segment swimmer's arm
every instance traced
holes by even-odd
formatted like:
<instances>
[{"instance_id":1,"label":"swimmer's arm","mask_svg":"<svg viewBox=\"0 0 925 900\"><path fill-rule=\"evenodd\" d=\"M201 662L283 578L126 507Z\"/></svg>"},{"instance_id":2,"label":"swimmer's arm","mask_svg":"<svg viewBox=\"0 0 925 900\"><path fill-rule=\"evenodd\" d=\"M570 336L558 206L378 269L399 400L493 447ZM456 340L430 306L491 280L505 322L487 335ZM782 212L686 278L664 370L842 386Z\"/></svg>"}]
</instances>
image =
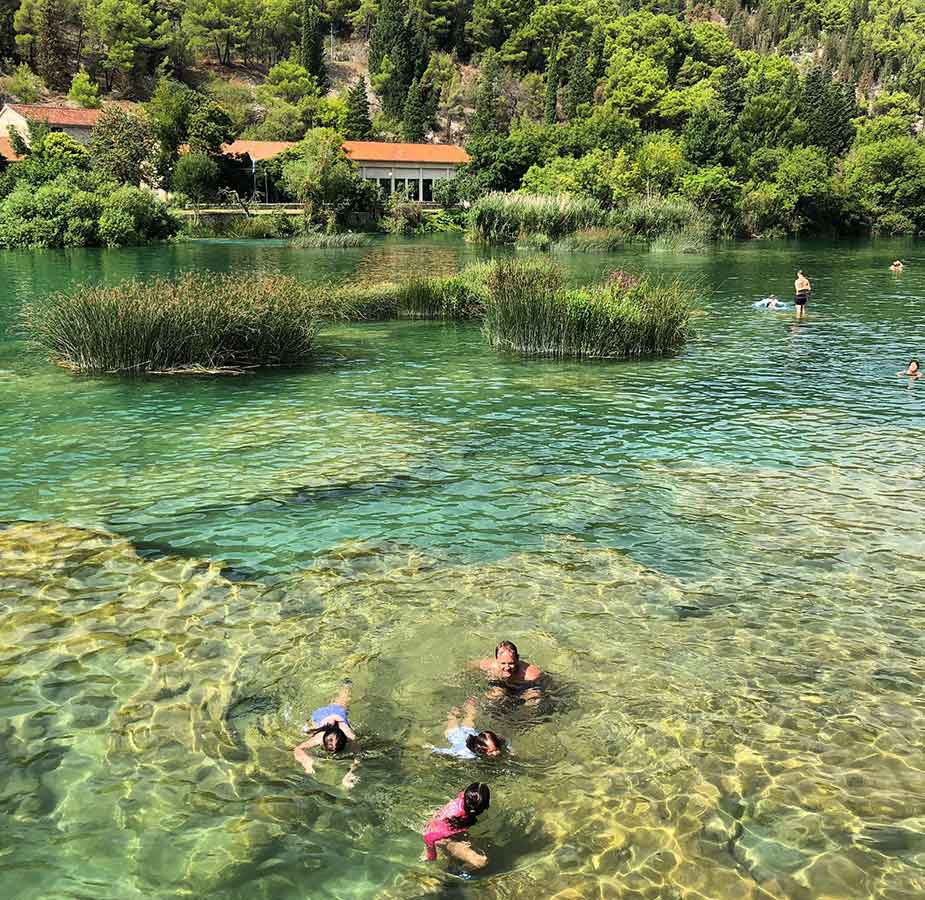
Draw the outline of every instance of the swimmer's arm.
<instances>
[{"instance_id":1,"label":"swimmer's arm","mask_svg":"<svg viewBox=\"0 0 925 900\"><path fill-rule=\"evenodd\" d=\"M492 666L492 659L482 659L470 660L466 668L485 671L489 671Z\"/></svg>"},{"instance_id":2,"label":"swimmer's arm","mask_svg":"<svg viewBox=\"0 0 925 900\"><path fill-rule=\"evenodd\" d=\"M340 729L344 734L348 740L352 741L356 741L356 735L348 724L342 720L338 720L338 724Z\"/></svg>"},{"instance_id":3,"label":"swimmer's arm","mask_svg":"<svg viewBox=\"0 0 925 900\"><path fill-rule=\"evenodd\" d=\"M358 778L356 772L360 765L360 757L356 756L349 770L345 775L341 782L342 786L345 790L349 790L353 788L357 782Z\"/></svg>"},{"instance_id":4,"label":"swimmer's arm","mask_svg":"<svg viewBox=\"0 0 925 900\"><path fill-rule=\"evenodd\" d=\"M307 775L314 775L314 768L312 760L306 751L320 744L323 736L319 734L313 736L300 744L294 749L293 754L296 760L301 764Z\"/></svg>"}]
</instances>

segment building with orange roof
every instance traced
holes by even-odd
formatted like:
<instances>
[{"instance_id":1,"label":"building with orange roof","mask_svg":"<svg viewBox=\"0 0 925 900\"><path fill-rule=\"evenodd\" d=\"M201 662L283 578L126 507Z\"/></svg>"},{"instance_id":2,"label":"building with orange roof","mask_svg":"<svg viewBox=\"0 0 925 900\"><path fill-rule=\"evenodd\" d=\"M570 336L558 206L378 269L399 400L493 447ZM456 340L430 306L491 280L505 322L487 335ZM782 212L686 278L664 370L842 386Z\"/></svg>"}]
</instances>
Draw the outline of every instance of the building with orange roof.
<instances>
[{"instance_id":1,"label":"building with orange roof","mask_svg":"<svg viewBox=\"0 0 925 900\"><path fill-rule=\"evenodd\" d=\"M366 141L345 141L343 146L347 156L357 164L363 177L378 183L387 195L397 190L406 191L411 198L426 203L433 199L433 186L436 181L453 177L459 167L469 162L469 156L461 147L445 144L419 144ZM248 156L253 163L269 159L295 146L295 142L282 142L238 140L223 146L223 154L230 156Z\"/></svg>"},{"instance_id":2,"label":"building with orange roof","mask_svg":"<svg viewBox=\"0 0 925 900\"><path fill-rule=\"evenodd\" d=\"M47 125L50 130L67 134L83 145L89 142L91 132L101 113L100 109L75 109L67 107L6 103L0 110L0 138L8 138L11 130L15 129L28 142L30 138L30 122L40 122Z\"/></svg>"}]
</instances>

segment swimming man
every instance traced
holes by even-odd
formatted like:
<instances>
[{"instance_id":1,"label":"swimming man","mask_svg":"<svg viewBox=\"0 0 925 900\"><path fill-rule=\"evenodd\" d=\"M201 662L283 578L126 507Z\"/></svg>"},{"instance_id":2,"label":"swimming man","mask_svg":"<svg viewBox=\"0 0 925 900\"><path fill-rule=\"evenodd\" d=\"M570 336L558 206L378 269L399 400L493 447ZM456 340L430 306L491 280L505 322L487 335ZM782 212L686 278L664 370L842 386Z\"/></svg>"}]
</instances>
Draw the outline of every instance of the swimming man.
<instances>
[{"instance_id":1,"label":"swimming man","mask_svg":"<svg viewBox=\"0 0 925 900\"><path fill-rule=\"evenodd\" d=\"M520 658L517 647L513 642L504 640L497 645L494 659L484 659L476 661L474 665L487 674L492 687L488 694L489 699L498 699L514 695L528 703L537 703L541 697L540 680L543 674L538 667Z\"/></svg>"}]
</instances>

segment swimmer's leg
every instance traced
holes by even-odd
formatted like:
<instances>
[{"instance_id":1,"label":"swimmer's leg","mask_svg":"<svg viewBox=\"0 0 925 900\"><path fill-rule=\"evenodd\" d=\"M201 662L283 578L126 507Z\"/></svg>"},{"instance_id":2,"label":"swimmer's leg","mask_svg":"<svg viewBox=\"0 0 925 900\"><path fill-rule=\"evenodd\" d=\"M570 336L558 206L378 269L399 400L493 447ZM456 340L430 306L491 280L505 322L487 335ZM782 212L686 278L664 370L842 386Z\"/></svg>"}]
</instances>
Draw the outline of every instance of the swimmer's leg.
<instances>
[{"instance_id":1,"label":"swimmer's leg","mask_svg":"<svg viewBox=\"0 0 925 900\"><path fill-rule=\"evenodd\" d=\"M477 700L473 697L469 697L466 701L463 711L462 726L470 728L475 728L475 718L477 710Z\"/></svg>"},{"instance_id":2,"label":"swimmer's leg","mask_svg":"<svg viewBox=\"0 0 925 900\"><path fill-rule=\"evenodd\" d=\"M333 704L342 706L346 709L348 709L350 703L352 692L352 684L349 679L345 679L332 702Z\"/></svg>"},{"instance_id":3,"label":"swimmer's leg","mask_svg":"<svg viewBox=\"0 0 925 900\"><path fill-rule=\"evenodd\" d=\"M488 861L487 856L479 853L473 849L468 841L460 841L448 840L438 845L443 847L448 854L462 862L471 868L479 869L484 867Z\"/></svg>"},{"instance_id":4,"label":"swimmer's leg","mask_svg":"<svg viewBox=\"0 0 925 900\"><path fill-rule=\"evenodd\" d=\"M538 688L530 688L523 692L521 696L525 705L532 706L537 706L542 698L542 691Z\"/></svg>"},{"instance_id":5,"label":"swimmer's leg","mask_svg":"<svg viewBox=\"0 0 925 900\"><path fill-rule=\"evenodd\" d=\"M485 696L487 700L494 701L499 701L504 699L508 696L506 691L503 687L497 686L493 686L487 690Z\"/></svg>"}]
</instances>

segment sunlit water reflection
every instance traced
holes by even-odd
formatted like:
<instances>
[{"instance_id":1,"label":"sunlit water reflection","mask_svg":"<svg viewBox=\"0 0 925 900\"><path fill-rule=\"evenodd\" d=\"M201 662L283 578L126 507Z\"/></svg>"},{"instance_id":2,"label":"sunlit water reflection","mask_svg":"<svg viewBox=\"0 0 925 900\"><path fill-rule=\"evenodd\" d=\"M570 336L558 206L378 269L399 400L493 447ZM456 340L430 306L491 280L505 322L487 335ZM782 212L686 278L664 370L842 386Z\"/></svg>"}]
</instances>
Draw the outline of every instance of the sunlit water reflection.
<instances>
[{"instance_id":1,"label":"sunlit water reflection","mask_svg":"<svg viewBox=\"0 0 925 900\"><path fill-rule=\"evenodd\" d=\"M31 353L14 323L21 300L74 282L194 268L239 269L268 265L316 277L379 279L413 271L451 271L476 251L447 240L387 243L337 253L233 242L114 252L1 254L0 346L0 646L0 886L7 897L413 898L422 896L688 898L918 898L925 894L925 801L923 651L925 384L910 387L894 375L914 353L925 357L925 258L916 245L751 245L696 258L637 254L565 258L577 282L622 265L695 280L705 312L698 339L672 360L589 366L513 359L486 350L474 326L390 322L329 331L321 358L311 369L230 379L76 379ZM464 666L506 635L553 675L551 695L538 711L486 709L480 721L513 738L516 755L499 763L466 763L431 755L426 745L440 741L447 709L478 689ZM442 866L422 865L419 830L434 809L472 779L490 781L495 799L472 836L492 859L487 871L466 884ZM316 781L303 776L290 755L306 711L329 700L344 673L353 675L362 778L350 795L338 785L350 762L322 761ZM786 299L797 264L816 285L807 325L750 306L771 291ZM909 264L901 279L885 270L898 254Z\"/></svg>"}]
</instances>

